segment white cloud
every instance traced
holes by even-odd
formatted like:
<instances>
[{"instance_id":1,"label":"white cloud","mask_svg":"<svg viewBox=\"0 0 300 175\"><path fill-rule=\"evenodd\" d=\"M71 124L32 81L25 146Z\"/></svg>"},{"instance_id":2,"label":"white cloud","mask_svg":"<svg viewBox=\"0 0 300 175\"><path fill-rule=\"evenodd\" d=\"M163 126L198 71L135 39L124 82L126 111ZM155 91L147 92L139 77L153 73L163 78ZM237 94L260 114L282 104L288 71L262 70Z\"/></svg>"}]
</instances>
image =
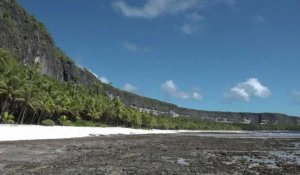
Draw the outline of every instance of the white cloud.
<instances>
[{"instance_id":1,"label":"white cloud","mask_svg":"<svg viewBox=\"0 0 300 175\"><path fill-rule=\"evenodd\" d=\"M201 100L202 99L202 95L201 94L197 92L193 92L192 94L192 98L197 100Z\"/></svg>"},{"instance_id":2,"label":"white cloud","mask_svg":"<svg viewBox=\"0 0 300 175\"><path fill-rule=\"evenodd\" d=\"M111 5L113 6L115 10L120 11L124 16L129 17L153 18L155 18L165 14L175 14L194 8L199 5L203 2L205 1L201 0L149 0L142 6L144 7L133 7L129 5L125 2L125 1L122 0L115 2Z\"/></svg>"},{"instance_id":3,"label":"white cloud","mask_svg":"<svg viewBox=\"0 0 300 175\"><path fill-rule=\"evenodd\" d=\"M117 1L112 3L112 7L117 11L121 12L124 16L129 17L149 18L147 19L155 18L167 14L176 14L187 11L191 9L195 9L204 8L210 6L214 6L219 4L223 4L231 6L233 6L236 4L236 0L147 0L147 2L141 7L134 7L130 5L123 0L122 0Z\"/></svg>"},{"instance_id":4,"label":"white cloud","mask_svg":"<svg viewBox=\"0 0 300 175\"><path fill-rule=\"evenodd\" d=\"M83 70L84 70L84 67L81 65L77 63L75 63L77 67Z\"/></svg>"},{"instance_id":5,"label":"white cloud","mask_svg":"<svg viewBox=\"0 0 300 175\"><path fill-rule=\"evenodd\" d=\"M95 76L95 77L103 83L107 84L111 83L110 82L107 78L103 76L99 76L95 73L89 69L85 68L83 69L85 69Z\"/></svg>"},{"instance_id":6,"label":"white cloud","mask_svg":"<svg viewBox=\"0 0 300 175\"><path fill-rule=\"evenodd\" d=\"M155 18L167 14L176 14L187 11L191 9L196 9L203 8L220 4L225 4L230 6L234 6L236 2L235 0L147 0L147 2L141 7L134 7L130 5L123 0L120 0L113 3L112 4L113 8L117 11L121 12L124 16L129 17L149 18L147 19Z\"/></svg>"},{"instance_id":7,"label":"white cloud","mask_svg":"<svg viewBox=\"0 0 300 175\"><path fill-rule=\"evenodd\" d=\"M146 52L150 51L150 48L141 46L139 46L136 44L131 43L126 41L126 42L123 43L123 46L128 50L132 52Z\"/></svg>"},{"instance_id":8,"label":"white cloud","mask_svg":"<svg viewBox=\"0 0 300 175\"><path fill-rule=\"evenodd\" d=\"M184 100L200 100L202 99L202 95L198 92L191 92L193 93L184 92L177 88L177 87L173 80L167 80L166 82L161 85L162 90L168 94L169 95L176 98Z\"/></svg>"},{"instance_id":9,"label":"white cloud","mask_svg":"<svg viewBox=\"0 0 300 175\"><path fill-rule=\"evenodd\" d=\"M164 15L171 15L183 13L185 14L186 18L185 22L179 27L175 27L185 34L190 35L197 32L201 28L200 21L202 21L206 18L196 12L209 7L218 5L223 4L231 6L235 6L236 0L148 0L141 6L133 6L128 3L130 1L119 0L112 3L112 7L118 12L127 17L136 18L154 19ZM195 11L189 15L190 11L191 11ZM134 47L131 48L134 50Z\"/></svg>"},{"instance_id":10,"label":"white cloud","mask_svg":"<svg viewBox=\"0 0 300 175\"><path fill-rule=\"evenodd\" d=\"M210 0L209 3L209 5L212 5L210 6L220 4L225 4L229 6L235 6L236 4L236 0Z\"/></svg>"},{"instance_id":11,"label":"white cloud","mask_svg":"<svg viewBox=\"0 0 300 175\"><path fill-rule=\"evenodd\" d=\"M200 15L196 12L192 12L194 13L188 14L186 16L186 22L182 24L179 28L179 30L185 34L190 35L191 35L197 32L204 27L200 24L203 22L204 22L206 18Z\"/></svg>"},{"instance_id":12,"label":"white cloud","mask_svg":"<svg viewBox=\"0 0 300 175\"><path fill-rule=\"evenodd\" d=\"M268 87L265 86L261 84L261 83L258 79L254 78L251 78L246 81L238 84L230 89L229 92L227 92L223 95L227 98L233 100L239 100L250 101L253 97L264 98L271 96L271 92Z\"/></svg>"},{"instance_id":13,"label":"white cloud","mask_svg":"<svg viewBox=\"0 0 300 175\"><path fill-rule=\"evenodd\" d=\"M264 17L260 15L256 15L258 16L254 16L252 20L254 23L262 23L266 22L266 21L265 17Z\"/></svg>"},{"instance_id":14,"label":"white cloud","mask_svg":"<svg viewBox=\"0 0 300 175\"><path fill-rule=\"evenodd\" d=\"M126 91L131 92L135 92L139 89L137 87L129 83L127 83L125 84L123 89Z\"/></svg>"},{"instance_id":15,"label":"white cloud","mask_svg":"<svg viewBox=\"0 0 300 175\"><path fill-rule=\"evenodd\" d=\"M110 82L106 77L102 76L99 78L98 78L102 83L109 84Z\"/></svg>"},{"instance_id":16,"label":"white cloud","mask_svg":"<svg viewBox=\"0 0 300 175\"><path fill-rule=\"evenodd\" d=\"M92 74L98 79L98 75L89 69L85 68L83 68L87 70Z\"/></svg>"},{"instance_id":17,"label":"white cloud","mask_svg":"<svg viewBox=\"0 0 300 175\"><path fill-rule=\"evenodd\" d=\"M293 89L292 96L293 103L298 104L300 104L300 91L294 90Z\"/></svg>"},{"instance_id":18,"label":"white cloud","mask_svg":"<svg viewBox=\"0 0 300 175\"><path fill-rule=\"evenodd\" d=\"M192 12L194 13L188 14L187 13L186 18L192 21L202 21L206 19L206 17L200 15L196 12Z\"/></svg>"},{"instance_id":19,"label":"white cloud","mask_svg":"<svg viewBox=\"0 0 300 175\"><path fill-rule=\"evenodd\" d=\"M190 35L191 35L197 32L200 28L201 27L197 24L193 23L185 23L183 24L181 25L183 26L180 26L179 30L185 34Z\"/></svg>"}]
</instances>

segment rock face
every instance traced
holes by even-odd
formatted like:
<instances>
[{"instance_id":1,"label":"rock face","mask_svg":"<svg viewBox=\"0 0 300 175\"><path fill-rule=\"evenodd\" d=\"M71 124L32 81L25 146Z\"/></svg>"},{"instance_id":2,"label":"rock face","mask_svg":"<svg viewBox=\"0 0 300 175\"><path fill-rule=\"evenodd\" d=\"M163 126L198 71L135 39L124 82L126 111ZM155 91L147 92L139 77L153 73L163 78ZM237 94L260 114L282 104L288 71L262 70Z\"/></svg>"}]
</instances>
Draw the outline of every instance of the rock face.
<instances>
[{"instance_id":1,"label":"rock face","mask_svg":"<svg viewBox=\"0 0 300 175\"><path fill-rule=\"evenodd\" d=\"M87 85L91 83L97 79L90 73L87 70L78 68L71 59L66 56L61 50L56 47L51 36L48 32L45 26L40 22L33 16L28 15L26 11L14 0L0 0L0 47L8 49L15 53L18 59L25 64L32 64L35 62L41 63L43 72L48 75L53 77L61 81L70 81L74 80L78 81L83 84Z\"/></svg>"},{"instance_id":2,"label":"rock face","mask_svg":"<svg viewBox=\"0 0 300 175\"><path fill-rule=\"evenodd\" d=\"M44 73L52 76L60 80L63 80L63 75L60 70L61 70L62 66L58 60L54 58L55 49L56 49L50 35L49 35L44 26L40 23L36 21L34 17L27 15L26 11L19 7L14 1L8 0L0 1L0 31L1 29L0 38L0 44L2 48L7 48L14 52L21 61L25 64L31 64L34 62L41 62L42 64Z\"/></svg>"},{"instance_id":3,"label":"rock face","mask_svg":"<svg viewBox=\"0 0 300 175\"><path fill-rule=\"evenodd\" d=\"M4 48L14 52L21 63L30 65L37 62L41 64L43 73L62 81L72 81L77 82L86 86L89 86L96 82L101 83L92 73L85 69L80 68L56 46L51 36L44 25L26 12L15 0L0 0L0 48ZM104 92L111 96L119 96L122 101L127 105L138 109L142 111L150 112L158 115L181 116L206 119L223 122L254 123L274 123L287 122L300 123L300 118L288 117L283 114L265 114L243 113L217 112L212 112L188 109L177 107L176 105L140 96L127 92L122 91L106 84L102 84Z\"/></svg>"}]
</instances>

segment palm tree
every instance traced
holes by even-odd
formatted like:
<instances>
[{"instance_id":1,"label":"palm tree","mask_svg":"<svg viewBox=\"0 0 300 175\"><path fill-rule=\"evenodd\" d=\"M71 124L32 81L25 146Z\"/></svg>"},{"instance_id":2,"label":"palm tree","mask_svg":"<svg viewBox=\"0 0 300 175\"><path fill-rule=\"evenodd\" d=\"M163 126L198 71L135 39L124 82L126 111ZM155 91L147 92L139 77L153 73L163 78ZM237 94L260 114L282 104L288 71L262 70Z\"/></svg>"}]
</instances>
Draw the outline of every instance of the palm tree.
<instances>
[{"instance_id":1,"label":"palm tree","mask_svg":"<svg viewBox=\"0 0 300 175\"><path fill-rule=\"evenodd\" d=\"M3 122L6 124L13 124L14 122L14 116L8 113L9 112L4 112L3 117Z\"/></svg>"},{"instance_id":2,"label":"palm tree","mask_svg":"<svg viewBox=\"0 0 300 175\"><path fill-rule=\"evenodd\" d=\"M30 110L34 112L33 116L35 116L37 110L41 103L42 102L38 99L39 93L39 89L33 85L29 84L31 85L25 85L24 89L23 90L22 97L18 98L16 98L16 101L21 103L22 104L22 108L18 118L18 122L20 121L21 124L23 124L24 120L28 110Z\"/></svg>"},{"instance_id":3,"label":"palm tree","mask_svg":"<svg viewBox=\"0 0 300 175\"><path fill-rule=\"evenodd\" d=\"M22 84L21 80L16 76L11 77L6 81L0 81L0 94L3 98L4 100L2 104L0 116L0 120L3 113L9 105L10 101L11 102L20 95L20 88Z\"/></svg>"},{"instance_id":4,"label":"palm tree","mask_svg":"<svg viewBox=\"0 0 300 175\"><path fill-rule=\"evenodd\" d=\"M29 67L26 67L24 71L25 72L23 77L22 77L25 82L21 90L22 94L21 97L15 99L22 104L22 108L18 118L18 122L20 121L21 124L23 124L26 115L28 110L30 110L34 112L32 116L33 119L35 117L37 108L41 106L40 104L42 103L39 99L38 97L43 94L39 94L42 92L40 88L36 85L41 81L42 77L40 73L40 69L39 65L36 64Z\"/></svg>"},{"instance_id":5,"label":"palm tree","mask_svg":"<svg viewBox=\"0 0 300 175\"><path fill-rule=\"evenodd\" d=\"M95 87L95 92L97 96L99 96L103 89L103 87L101 83L99 82L97 82L93 84L94 89Z\"/></svg>"},{"instance_id":6,"label":"palm tree","mask_svg":"<svg viewBox=\"0 0 300 175\"><path fill-rule=\"evenodd\" d=\"M17 63L16 61L12 59L12 55L8 52L2 49L0 49L0 73L1 77L0 84L0 96L2 96L3 100L1 108L0 118L0 120L2 116L4 111L5 111L9 102L12 101L14 92L15 92L15 86L18 79L14 71L17 71Z\"/></svg>"},{"instance_id":7,"label":"palm tree","mask_svg":"<svg viewBox=\"0 0 300 175\"><path fill-rule=\"evenodd\" d=\"M0 95L4 97L5 100L4 101L1 107L0 120L1 120L3 114L6 109L7 103L12 100L12 91L11 87L7 86L6 82L2 81L0 81Z\"/></svg>"}]
</instances>

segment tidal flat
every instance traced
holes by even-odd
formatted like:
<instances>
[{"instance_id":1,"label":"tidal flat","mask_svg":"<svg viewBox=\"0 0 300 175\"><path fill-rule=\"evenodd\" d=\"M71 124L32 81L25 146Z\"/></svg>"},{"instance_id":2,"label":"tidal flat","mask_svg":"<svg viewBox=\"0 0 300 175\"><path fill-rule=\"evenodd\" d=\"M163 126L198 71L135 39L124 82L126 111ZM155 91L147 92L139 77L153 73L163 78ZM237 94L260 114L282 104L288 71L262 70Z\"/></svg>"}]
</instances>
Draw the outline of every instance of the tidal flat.
<instances>
[{"instance_id":1,"label":"tidal flat","mask_svg":"<svg viewBox=\"0 0 300 175\"><path fill-rule=\"evenodd\" d=\"M208 135L193 133L181 133L179 134L134 135L120 135L104 136L69 139L28 141L20 141L0 142L0 174L112 174L116 175L135 174L226 174L300 174L300 138L296 136L294 137L246 137L246 135L222 136L215 134Z\"/></svg>"}]
</instances>

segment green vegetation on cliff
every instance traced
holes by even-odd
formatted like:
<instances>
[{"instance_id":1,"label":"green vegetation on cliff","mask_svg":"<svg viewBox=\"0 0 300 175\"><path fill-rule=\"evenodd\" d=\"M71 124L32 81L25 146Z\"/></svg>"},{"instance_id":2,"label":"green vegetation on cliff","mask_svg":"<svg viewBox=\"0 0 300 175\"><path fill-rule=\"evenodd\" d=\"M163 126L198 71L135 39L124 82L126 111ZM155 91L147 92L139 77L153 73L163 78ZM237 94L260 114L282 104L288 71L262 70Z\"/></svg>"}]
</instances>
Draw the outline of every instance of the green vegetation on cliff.
<instances>
[{"instance_id":1,"label":"green vegetation on cliff","mask_svg":"<svg viewBox=\"0 0 300 175\"><path fill-rule=\"evenodd\" d=\"M150 111L158 115L173 116L180 116L194 120L198 119L224 122L241 123L245 122L270 124L267 126L271 126L276 123L282 126L289 126L293 124L300 124L300 119L296 117L290 117L284 114L264 113L245 113L219 112L187 109L165 102L138 95L118 89L108 84L101 83L91 72L84 68L79 68L72 59L56 46L54 41L47 29L43 24L33 16L28 14L25 9L18 4L15 0L0 0L0 48L4 48L14 53L17 60L13 75L19 78L19 80L13 80L1 74L5 82L13 83L10 86L17 89L17 93L10 96L4 106L4 111L8 111L5 119L11 118L12 113L15 118L16 122L21 122L22 118L26 122L42 123L40 121L49 118L58 122L61 115L65 115L74 123L76 118L80 118L85 120L76 120L77 124L83 123L90 124L87 120L99 122L106 122L110 124L132 126L139 126L142 120L141 126L150 127L164 127L159 125L161 120L168 120L169 124L167 128L182 128L177 120L187 120L179 118L175 119L167 117L157 117L153 119L152 115L138 112L137 109L142 109L145 111ZM26 102L19 101L19 93L24 93L27 91L31 91L27 100L37 100L34 105L24 107ZM113 102L107 98L107 95L120 98L113 101L119 101L121 110L112 112ZM33 80L30 77L28 70L34 71L37 78ZM135 113L136 121L133 122L132 116L128 117L128 113ZM6 100L1 92L1 101L3 104ZM194 123L189 126L185 125L186 128L194 128ZM224 124L215 124L222 128ZM28 68L22 65L33 65ZM239 128L245 125L234 125ZM32 88L29 84L33 83ZM125 113L127 116L121 116ZM35 65L38 62L39 66ZM128 108L135 107L136 109ZM38 73L41 72L46 75Z\"/></svg>"},{"instance_id":2,"label":"green vegetation on cliff","mask_svg":"<svg viewBox=\"0 0 300 175\"><path fill-rule=\"evenodd\" d=\"M112 125L135 127L160 128L167 129L183 128L188 129L207 129L212 128L209 123L178 118L179 119L173 119L169 117L155 117L148 114L139 112L135 109L127 107L122 103L118 97L111 100L102 93L102 84L98 83L88 88L82 86L73 82L60 82L45 75L42 75L38 64L30 66L25 66L17 62L13 55L4 50L0 50L0 95L1 107L0 120L4 123L27 123L48 124L52 122L49 119L58 124L72 123L77 124L83 121L88 121L96 123L104 123ZM239 129L228 124L216 123L213 127L217 129Z\"/></svg>"},{"instance_id":3,"label":"green vegetation on cliff","mask_svg":"<svg viewBox=\"0 0 300 175\"><path fill-rule=\"evenodd\" d=\"M5 123L31 123L48 125L59 124L66 125L101 126L105 125L119 126L168 129L246 129L250 129L256 127L255 125L240 125L184 118L179 117L175 118L164 116L154 116L150 114L141 112L133 108L128 107L122 103L119 97L111 99L106 96L103 92L103 84L97 83L88 88L73 82L60 82L41 73L39 65L35 64L31 66L25 66L17 62L14 56L6 50L0 49L0 100L1 104L0 111L0 122ZM258 129L263 129L268 128L259 126ZM292 129L300 129L294 125ZM290 129L288 127L283 129Z\"/></svg>"}]
</instances>

